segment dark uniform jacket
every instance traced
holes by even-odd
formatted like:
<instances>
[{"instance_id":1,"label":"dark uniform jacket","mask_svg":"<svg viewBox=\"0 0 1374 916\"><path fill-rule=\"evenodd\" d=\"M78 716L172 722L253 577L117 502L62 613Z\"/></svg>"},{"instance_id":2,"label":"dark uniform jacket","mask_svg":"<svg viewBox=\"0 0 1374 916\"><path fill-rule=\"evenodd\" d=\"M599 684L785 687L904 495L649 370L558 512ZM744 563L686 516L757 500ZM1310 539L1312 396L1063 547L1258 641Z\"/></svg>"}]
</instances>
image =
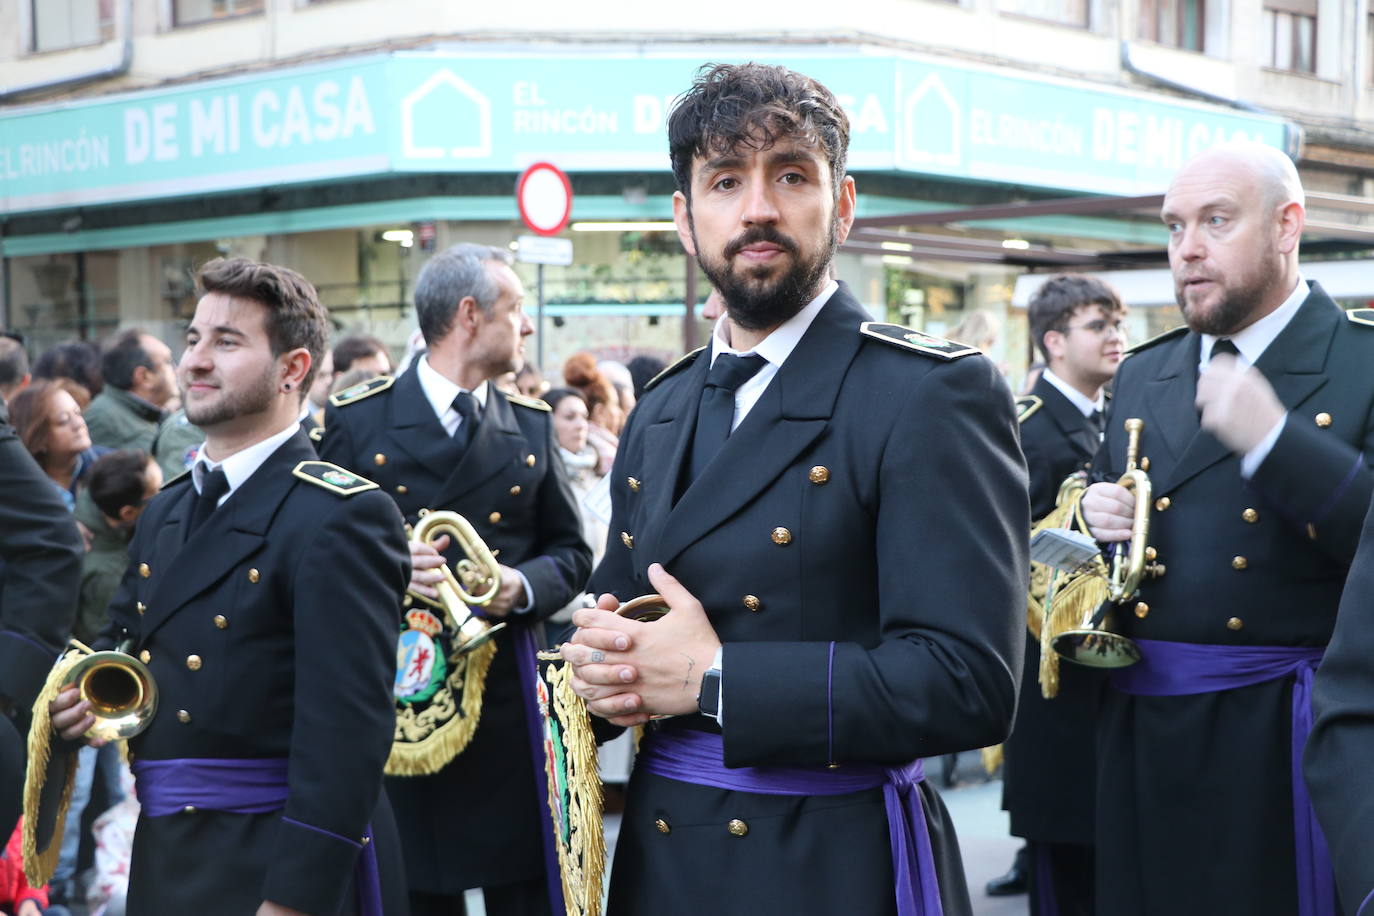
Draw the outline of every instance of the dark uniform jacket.
<instances>
[{"instance_id":1,"label":"dark uniform jacket","mask_svg":"<svg viewBox=\"0 0 1374 916\"><path fill-rule=\"evenodd\" d=\"M8 838L19 812L24 769L23 734L27 732L31 707L72 628L80 582L82 542L73 519L51 481L26 450L8 420L8 411L0 398L0 707L8 705L9 715L0 714L0 831Z\"/></svg>"},{"instance_id":2,"label":"dark uniform jacket","mask_svg":"<svg viewBox=\"0 0 1374 916\"><path fill-rule=\"evenodd\" d=\"M1039 682L1040 643L1028 634L1016 722L1005 746L1004 807L1009 811L1012 835L1043 842L1089 844L1093 841L1094 811L1091 801L1095 786L1092 769L1095 752L1095 714L1103 679L1099 671L1061 661L1059 692L1053 699L1044 699ZM1021 442L1030 477L1031 517L1038 521L1052 510L1063 479L1088 467L1100 441L1096 427L1063 393L1042 376L1034 386L1031 398L1019 399Z\"/></svg>"},{"instance_id":3,"label":"dark uniform jacket","mask_svg":"<svg viewBox=\"0 0 1374 916\"><path fill-rule=\"evenodd\" d=\"M726 766L892 764L998 743L1011 725L1024 636L1028 503L1011 396L995 367L980 355L949 359L954 346L899 328L882 341L860 333L867 314L842 284L820 312L760 398L700 477L674 502L679 472L690 450L710 352L698 351L646 392L629 421L613 471L611 535L591 587L625 599L652 591L646 569L658 561L701 601L723 643L723 747ZM639 773L633 775L612 874L611 914L892 913L895 909L888 825L881 789L832 797L773 796L714 789ZM921 787L947 915L970 912L953 826L928 782ZM716 729L714 720L692 715L664 721L664 728ZM743 837L726 828L734 818L746 823Z\"/></svg>"},{"instance_id":4,"label":"dark uniform jacket","mask_svg":"<svg viewBox=\"0 0 1374 916\"><path fill-rule=\"evenodd\" d=\"M1180 330L1138 347L1118 371L1105 443L1095 460L1094 475L1114 481L1125 470L1126 418L1144 420L1140 455L1149 459L1155 502L1150 537L1167 574L1142 582L1138 607L1119 616L1129 637L1223 646L1324 647L1330 638L1342 589L1374 486L1374 329L1352 322L1315 283L1306 301L1256 363L1290 413L1272 450L1248 482L1240 476L1240 458L1199 428L1195 399L1200 336ZM1099 723L1098 893L1101 912L1115 914L1292 914L1297 912L1291 787L1291 677L1243 688L1185 696L1135 697L1107 690Z\"/></svg>"},{"instance_id":5,"label":"dark uniform jacket","mask_svg":"<svg viewBox=\"0 0 1374 916\"><path fill-rule=\"evenodd\" d=\"M518 679L513 628L536 625L580 593L590 570L590 551L581 536L580 519L554 442L550 413L543 403L512 399L490 384L486 407L465 452L457 450L425 396L414 365L387 387L376 379L377 392L327 409L321 456L377 480L413 525L421 508L453 510L464 516L503 563L525 574L536 602L530 613L507 617L511 624L496 637L498 649L489 670L481 719L470 745L443 770L431 776L392 777L386 781L405 845L410 890L455 895L467 888L501 885L542 876L541 828L549 815L537 805L535 772L525 716L525 697ZM464 555L455 543L446 552L451 568Z\"/></svg>"},{"instance_id":6,"label":"dark uniform jacket","mask_svg":"<svg viewBox=\"0 0 1374 916\"><path fill-rule=\"evenodd\" d=\"M150 727L129 743L134 759L207 758L288 758L289 796L284 812L258 815L194 812L139 820L134 846L128 907L130 914L249 915L264 898L319 916L355 912L352 876L370 822L376 834L388 912L405 913L399 855L389 812L380 801L383 769L394 729L392 688L400 599L409 578L409 556L400 517L391 501L372 488L344 496L292 475L298 463L317 458L304 431L287 440L189 537L183 533L197 494L188 474L168 485L141 515L130 549L130 566L111 606L111 637L126 632L159 686L159 707Z\"/></svg>"}]
</instances>

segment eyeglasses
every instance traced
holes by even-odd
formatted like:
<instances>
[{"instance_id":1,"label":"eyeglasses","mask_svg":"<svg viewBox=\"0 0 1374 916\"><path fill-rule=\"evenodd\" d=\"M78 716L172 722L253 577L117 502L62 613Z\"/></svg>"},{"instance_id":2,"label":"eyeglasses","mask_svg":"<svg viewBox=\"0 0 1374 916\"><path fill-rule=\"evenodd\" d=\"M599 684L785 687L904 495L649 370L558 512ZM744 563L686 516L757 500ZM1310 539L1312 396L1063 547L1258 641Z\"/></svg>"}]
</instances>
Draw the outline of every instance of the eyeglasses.
<instances>
[{"instance_id":1,"label":"eyeglasses","mask_svg":"<svg viewBox=\"0 0 1374 916\"><path fill-rule=\"evenodd\" d=\"M1104 335L1110 331L1118 336L1125 336L1125 330L1122 321L1110 321L1103 319L1097 319L1080 325L1068 326L1060 329L1063 334L1073 330L1080 329L1099 335Z\"/></svg>"}]
</instances>

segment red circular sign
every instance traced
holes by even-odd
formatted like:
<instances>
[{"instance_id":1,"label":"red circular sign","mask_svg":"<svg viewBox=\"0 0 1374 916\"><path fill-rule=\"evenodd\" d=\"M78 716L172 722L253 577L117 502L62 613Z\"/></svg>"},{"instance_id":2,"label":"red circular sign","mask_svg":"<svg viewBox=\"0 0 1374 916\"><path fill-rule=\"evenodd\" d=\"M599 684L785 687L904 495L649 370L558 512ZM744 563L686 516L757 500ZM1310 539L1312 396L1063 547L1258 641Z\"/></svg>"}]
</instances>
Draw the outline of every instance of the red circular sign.
<instances>
[{"instance_id":1,"label":"red circular sign","mask_svg":"<svg viewBox=\"0 0 1374 916\"><path fill-rule=\"evenodd\" d=\"M566 226L572 213L573 194L570 182L565 173L550 163L540 162L528 167L518 181L516 192L518 208L523 222L534 233L544 236L558 235Z\"/></svg>"}]
</instances>

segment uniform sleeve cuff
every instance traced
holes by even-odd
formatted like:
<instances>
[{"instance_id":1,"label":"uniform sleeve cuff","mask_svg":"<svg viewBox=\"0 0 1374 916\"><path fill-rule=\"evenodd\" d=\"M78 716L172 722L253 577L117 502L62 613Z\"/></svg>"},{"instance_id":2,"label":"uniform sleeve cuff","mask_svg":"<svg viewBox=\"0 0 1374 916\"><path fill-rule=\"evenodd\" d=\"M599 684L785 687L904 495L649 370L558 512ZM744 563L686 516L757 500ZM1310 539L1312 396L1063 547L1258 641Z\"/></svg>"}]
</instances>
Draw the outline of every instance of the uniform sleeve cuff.
<instances>
[{"instance_id":1,"label":"uniform sleeve cuff","mask_svg":"<svg viewBox=\"0 0 1374 916\"><path fill-rule=\"evenodd\" d=\"M287 817L282 817L277 835L272 863L264 880L262 891L263 899L310 913L336 913L342 909L346 893L355 886L352 878L364 841L363 837L351 838Z\"/></svg>"}]
</instances>

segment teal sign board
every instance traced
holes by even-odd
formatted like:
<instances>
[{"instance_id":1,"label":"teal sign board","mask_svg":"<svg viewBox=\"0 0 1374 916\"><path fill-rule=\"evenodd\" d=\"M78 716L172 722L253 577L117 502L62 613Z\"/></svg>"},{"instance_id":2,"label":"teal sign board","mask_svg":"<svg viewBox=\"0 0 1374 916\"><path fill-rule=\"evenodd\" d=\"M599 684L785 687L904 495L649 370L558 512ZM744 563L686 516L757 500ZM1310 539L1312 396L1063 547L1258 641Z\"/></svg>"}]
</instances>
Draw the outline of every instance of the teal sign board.
<instances>
[{"instance_id":1,"label":"teal sign board","mask_svg":"<svg viewBox=\"0 0 1374 916\"><path fill-rule=\"evenodd\" d=\"M667 170L665 115L703 59L728 59L704 50L691 56L617 54L551 56L477 55L456 52L402 53L198 83L56 106L19 109L0 116L0 211L9 213L220 192L270 185L328 181L402 172L518 172L535 161L547 160L570 172ZM785 64L818 78L836 92L851 118L850 168L918 173L1086 192L1132 194L1157 192L1188 154L1217 142L1246 136L1284 149L1287 126L1279 119L926 58L884 55L765 52L746 58Z\"/></svg>"}]
</instances>

